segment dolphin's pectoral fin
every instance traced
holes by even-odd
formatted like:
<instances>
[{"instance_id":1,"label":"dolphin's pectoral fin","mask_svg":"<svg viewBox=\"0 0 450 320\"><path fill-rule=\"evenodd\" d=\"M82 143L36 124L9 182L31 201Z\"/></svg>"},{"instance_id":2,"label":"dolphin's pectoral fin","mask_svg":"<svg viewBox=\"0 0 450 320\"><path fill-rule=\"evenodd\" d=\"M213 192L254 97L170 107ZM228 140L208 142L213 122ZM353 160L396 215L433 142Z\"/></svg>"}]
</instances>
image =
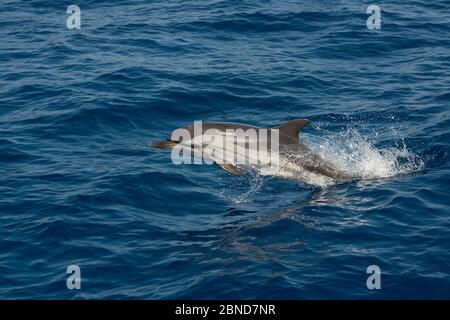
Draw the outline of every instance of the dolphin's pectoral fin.
<instances>
[{"instance_id":1,"label":"dolphin's pectoral fin","mask_svg":"<svg viewBox=\"0 0 450 320\"><path fill-rule=\"evenodd\" d=\"M243 174L242 173L240 169L234 165L232 164L223 164L215 163L224 170L234 175L235 175L239 176Z\"/></svg>"},{"instance_id":2,"label":"dolphin's pectoral fin","mask_svg":"<svg viewBox=\"0 0 450 320\"><path fill-rule=\"evenodd\" d=\"M276 127L274 128L279 130L280 134L280 136L283 135L298 142L300 142L299 135L301 129L307 125L311 123L311 121L306 119L295 119L297 120L292 120Z\"/></svg>"}]
</instances>

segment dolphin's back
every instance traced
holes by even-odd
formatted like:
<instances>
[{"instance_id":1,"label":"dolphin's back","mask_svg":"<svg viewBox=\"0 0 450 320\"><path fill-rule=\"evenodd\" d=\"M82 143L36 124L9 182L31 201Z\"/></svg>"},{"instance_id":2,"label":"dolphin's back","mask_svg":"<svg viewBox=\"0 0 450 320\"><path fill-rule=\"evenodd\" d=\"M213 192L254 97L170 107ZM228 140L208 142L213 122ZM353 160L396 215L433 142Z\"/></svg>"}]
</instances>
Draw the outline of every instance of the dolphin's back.
<instances>
[{"instance_id":1,"label":"dolphin's back","mask_svg":"<svg viewBox=\"0 0 450 320\"><path fill-rule=\"evenodd\" d=\"M217 122L205 122L207 123L202 123L202 132L194 132L194 125L190 125L186 127L182 128L188 130L192 137L194 137L198 134L203 134L208 130L216 130L220 131L224 133L228 130L236 130L241 129L245 131L249 130L247 129L252 129L256 130L260 129L259 127L242 124L237 123Z\"/></svg>"}]
</instances>

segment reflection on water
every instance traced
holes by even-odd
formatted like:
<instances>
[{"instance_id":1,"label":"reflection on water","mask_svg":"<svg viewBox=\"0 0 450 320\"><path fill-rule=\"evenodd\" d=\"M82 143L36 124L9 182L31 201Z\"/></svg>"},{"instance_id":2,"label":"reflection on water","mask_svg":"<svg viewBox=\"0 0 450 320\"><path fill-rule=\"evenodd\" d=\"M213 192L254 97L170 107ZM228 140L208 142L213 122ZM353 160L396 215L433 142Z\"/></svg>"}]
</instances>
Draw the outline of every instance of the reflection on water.
<instances>
[{"instance_id":1,"label":"reflection on water","mask_svg":"<svg viewBox=\"0 0 450 320\"><path fill-rule=\"evenodd\" d=\"M364 218L363 211L371 209L367 205L373 201L373 197L360 191L367 187L367 183L363 185L358 184L337 186L326 189L316 189L309 193L309 198L293 203L290 207L274 212L254 212L249 211L240 213L238 209L232 208L233 215L239 215L240 219L233 222L228 222L212 231L217 239L215 248L229 257L233 257L238 260L242 259L262 262L275 259L282 259L292 253L298 253L303 250L308 250L309 242L308 233L312 231L334 230L340 228L355 228L370 225L369 219ZM336 215L330 214L330 212L333 207ZM374 186L376 182L370 184Z\"/></svg>"}]
</instances>

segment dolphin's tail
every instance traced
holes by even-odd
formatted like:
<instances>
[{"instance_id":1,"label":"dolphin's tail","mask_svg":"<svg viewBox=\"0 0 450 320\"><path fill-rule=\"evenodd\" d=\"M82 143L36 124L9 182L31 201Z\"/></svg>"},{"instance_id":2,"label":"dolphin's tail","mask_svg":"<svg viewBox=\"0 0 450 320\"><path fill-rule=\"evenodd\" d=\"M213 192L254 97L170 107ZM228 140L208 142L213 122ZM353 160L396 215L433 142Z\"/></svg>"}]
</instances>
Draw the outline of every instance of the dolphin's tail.
<instances>
[{"instance_id":1,"label":"dolphin's tail","mask_svg":"<svg viewBox=\"0 0 450 320\"><path fill-rule=\"evenodd\" d=\"M161 141L153 142L151 145L151 147L156 148L168 150L170 150L176 146L179 143L168 140L163 140L165 141Z\"/></svg>"}]
</instances>

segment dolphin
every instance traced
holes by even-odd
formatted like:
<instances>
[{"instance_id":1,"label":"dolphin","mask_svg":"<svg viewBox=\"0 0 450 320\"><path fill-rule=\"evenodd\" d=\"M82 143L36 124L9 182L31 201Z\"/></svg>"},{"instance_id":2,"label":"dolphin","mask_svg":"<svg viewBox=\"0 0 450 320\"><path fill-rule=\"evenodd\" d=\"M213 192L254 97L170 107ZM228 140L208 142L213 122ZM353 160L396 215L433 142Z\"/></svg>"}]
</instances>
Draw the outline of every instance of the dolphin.
<instances>
[{"instance_id":1,"label":"dolphin","mask_svg":"<svg viewBox=\"0 0 450 320\"><path fill-rule=\"evenodd\" d=\"M289 179L300 180L308 183L322 186L332 184L336 182L345 182L353 180L354 176L338 169L332 164L315 153L300 140L300 130L312 122L306 119L295 119L274 127L266 129L259 127L244 124L220 122L207 122L201 124L201 130L196 130L195 124L178 129L173 132L184 132L188 137L180 137L175 134L165 140L152 143L152 147L169 150L177 148L183 148L208 159L230 173L236 175L242 175L243 173L238 163L234 161L237 157L224 157L228 154L245 154L249 160L255 160L242 164L257 170L266 175L271 175ZM271 159L275 157L278 165L267 170L269 161L261 161L260 144L262 140L268 146L265 155ZM218 146L216 142L221 138L234 137L233 143L221 143L220 147L226 152L217 152L217 148L211 153L210 145ZM248 132L252 129L257 135L247 135L241 140L235 132Z\"/></svg>"}]
</instances>

